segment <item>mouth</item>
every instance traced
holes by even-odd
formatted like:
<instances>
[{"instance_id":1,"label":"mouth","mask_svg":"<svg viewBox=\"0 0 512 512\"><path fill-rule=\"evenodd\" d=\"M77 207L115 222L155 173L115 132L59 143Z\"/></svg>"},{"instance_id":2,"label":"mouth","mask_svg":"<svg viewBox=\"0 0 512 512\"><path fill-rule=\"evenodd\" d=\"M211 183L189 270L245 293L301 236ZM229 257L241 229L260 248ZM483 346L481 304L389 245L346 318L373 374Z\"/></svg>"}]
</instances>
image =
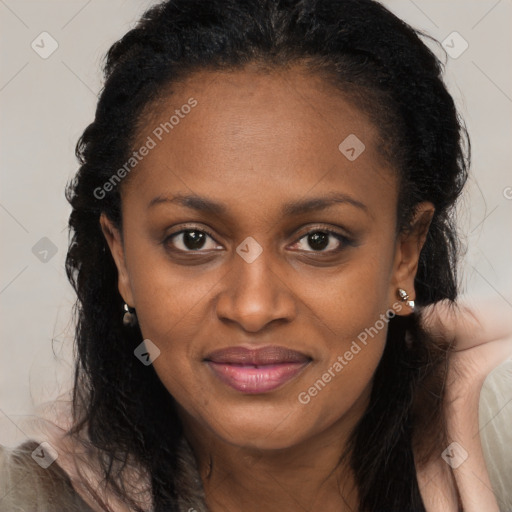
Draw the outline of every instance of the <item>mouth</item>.
<instances>
[{"instance_id":1,"label":"mouth","mask_svg":"<svg viewBox=\"0 0 512 512\"><path fill-rule=\"evenodd\" d=\"M248 349L244 347L232 347L215 351L207 356L204 360L212 370L214 375L223 383L240 392L250 394L258 394L272 391L288 382L298 375L313 359L300 352L277 346L269 346L258 349Z\"/></svg>"}]
</instances>

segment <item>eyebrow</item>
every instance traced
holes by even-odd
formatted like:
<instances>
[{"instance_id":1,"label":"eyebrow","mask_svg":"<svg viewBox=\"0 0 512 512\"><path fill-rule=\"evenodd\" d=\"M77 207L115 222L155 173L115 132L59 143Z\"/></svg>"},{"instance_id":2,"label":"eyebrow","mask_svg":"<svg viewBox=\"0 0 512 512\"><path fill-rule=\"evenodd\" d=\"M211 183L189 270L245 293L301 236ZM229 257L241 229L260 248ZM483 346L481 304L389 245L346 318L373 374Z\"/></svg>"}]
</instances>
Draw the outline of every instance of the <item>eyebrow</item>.
<instances>
[{"instance_id":1,"label":"eyebrow","mask_svg":"<svg viewBox=\"0 0 512 512\"><path fill-rule=\"evenodd\" d=\"M366 205L346 194L342 193L332 193L325 196L309 198L305 200L290 201L284 204L281 211L282 215L295 216L313 211L318 211L326 209L336 204L346 204L351 205L368 213L368 209ZM219 203L207 198L192 194L188 195L179 194L171 197L160 195L152 199L148 205L148 209L160 204L170 203L179 205L190 209L215 215L225 215L228 211L225 205Z\"/></svg>"}]
</instances>

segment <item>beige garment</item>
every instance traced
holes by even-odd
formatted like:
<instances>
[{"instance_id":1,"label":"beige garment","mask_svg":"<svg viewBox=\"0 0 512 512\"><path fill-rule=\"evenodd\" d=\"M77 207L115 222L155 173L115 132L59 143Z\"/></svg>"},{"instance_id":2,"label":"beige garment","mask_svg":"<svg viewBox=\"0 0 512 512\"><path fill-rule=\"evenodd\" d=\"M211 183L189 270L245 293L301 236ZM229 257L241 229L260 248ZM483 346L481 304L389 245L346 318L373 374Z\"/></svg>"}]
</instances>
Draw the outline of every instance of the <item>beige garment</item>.
<instances>
[{"instance_id":1,"label":"beige garment","mask_svg":"<svg viewBox=\"0 0 512 512\"><path fill-rule=\"evenodd\" d=\"M480 437L488 473L497 499L500 512L512 512L512 359L508 359L490 373L487 377L481 390L479 408L479 415Z\"/></svg>"}]
</instances>

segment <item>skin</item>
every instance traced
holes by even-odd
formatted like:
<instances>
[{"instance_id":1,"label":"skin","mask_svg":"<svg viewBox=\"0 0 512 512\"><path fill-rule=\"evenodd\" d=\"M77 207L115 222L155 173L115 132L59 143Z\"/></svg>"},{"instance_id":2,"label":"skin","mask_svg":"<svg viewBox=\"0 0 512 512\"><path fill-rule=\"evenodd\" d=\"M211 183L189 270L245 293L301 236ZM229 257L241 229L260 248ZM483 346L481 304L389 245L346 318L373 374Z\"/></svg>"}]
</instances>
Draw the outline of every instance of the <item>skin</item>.
<instances>
[{"instance_id":1,"label":"skin","mask_svg":"<svg viewBox=\"0 0 512 512\"><path fill-rule=\"evenodd\" d=\"M428 511L460 510L456 504L456 491L461 495L461 506L464 511L475 512L481 511L498 512L503 503L498 504L487 469L479 434L487 428L493 429L493 423L481 425L479 416L480 394L486 378L498 366L507 359L512 358L512 324L510 320L510 304L497 295L493 299L484 301L480 296L477 301L465 299L459 300L456 307L445 300L425 308L422 315L424 324L434 338L453 339L455 349L449 361L446 389L445 411L448 422L447 431L449 442L455 441L464 448L469 456L462 464L451 471L449 466L438 459L418 473L418 482ZM502 409L496 413L496 418L507 410ZM506 434L503 430L500 434L500 439L504 439Z\"/></svg>"},{"instance_id":2,"label":"skin","mask_svg":"<svg viewBox=\"0 0 512 512\"><path fill-rule=\"evenodd\" d=\"M396 234L397 184L395 171L378 151L378 129L334 87L298 68L266 73L248 67L242 71L222 72L200 71L174 88L157 109L153 108L139 132L140 143L192 96L199 103L139 164L122 187L122 235L103 214L100 223L119 271L119 290L125 302L136 309L141 330L162 352L152 363L160 379L179 404L180 417L199 464L208 505L212 511L353 510L357 509L357 493L350 469L338 461L348 435L367 407L374 372L384 351L387 323L307 405L298 400L350 347L357 336L398 303L397 288L404 288L414 300L414 277L434 205L421 203L408 234ZM296 377L270 393L245 395L220 382L203 360L215 349L241 345L248 347L279 345L306 353L312 360ZM347 202L297 215L282 215L283 203L342 193L365 205L363 209ZM227 210L225 214L205 213L164 201L148 209L152 198L193 193L221 203ZM351 133L365 143L365 150L355 161L349 161L337 147ZM168 236L190 228L212 232L196 252L184 243L183 235ZM331 235L327 247L319 251L307 235L330 228L353 241L346 243ZM263 252L250 264L235 251L247 237L255 238ZM411 311L405 304L397 314L409 315Z\"/></svg>"}]
</instances>

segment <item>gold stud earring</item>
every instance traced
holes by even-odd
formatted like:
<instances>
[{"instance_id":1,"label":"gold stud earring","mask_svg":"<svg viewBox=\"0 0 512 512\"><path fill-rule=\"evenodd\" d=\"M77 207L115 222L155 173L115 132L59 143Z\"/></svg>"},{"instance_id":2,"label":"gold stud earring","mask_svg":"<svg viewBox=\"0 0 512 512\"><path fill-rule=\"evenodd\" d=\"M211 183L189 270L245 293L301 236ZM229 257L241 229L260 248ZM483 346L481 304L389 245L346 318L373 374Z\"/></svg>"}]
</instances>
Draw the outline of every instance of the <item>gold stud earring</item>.
<instances>
[{"instance_id":1,"label":"gold stud earring","mask_svg":"<svg viewBox=\"0 0 512 512\"><path fill-rule=\"evenodd\" d=\"M403 289L402 288L398 288L398 295L402 302L405 302L407 306L409 306L413 311L415 307L415 304L414 300L410 300L409 297L408 293Z\"/></svg>"},{"instance_id":2,"label":"gold stud earring","mask_svg":"<svg viewBox=\"0 0 512 512\"><path fill-rule=\"evenodd\" d=\"M136 313L134 308L132 308L125 303L124 308L125 312L123 318L123 324L126 326L130 326L130 327L134 326L137 322L137 318Z\"/></svg>"}]
</instances>

